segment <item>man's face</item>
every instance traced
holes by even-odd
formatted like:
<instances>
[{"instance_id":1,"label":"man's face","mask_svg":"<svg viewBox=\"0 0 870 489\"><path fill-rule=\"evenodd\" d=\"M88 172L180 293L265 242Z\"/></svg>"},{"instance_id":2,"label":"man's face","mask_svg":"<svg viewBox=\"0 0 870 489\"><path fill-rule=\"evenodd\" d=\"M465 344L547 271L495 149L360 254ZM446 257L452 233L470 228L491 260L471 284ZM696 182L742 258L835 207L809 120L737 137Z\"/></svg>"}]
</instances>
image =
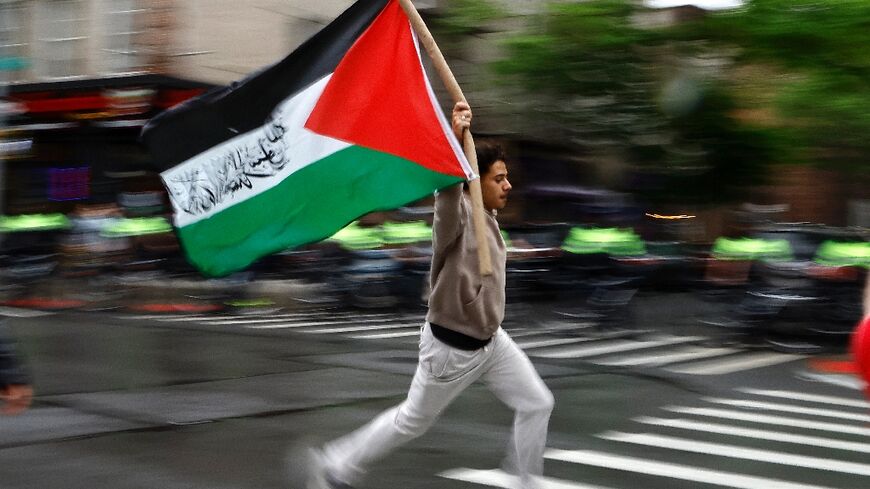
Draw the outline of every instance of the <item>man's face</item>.
<instances>
[{"instance_id":1,"label":"man's face","mask_svg":"<svg viewBox=\"0 0 870 489\"><path fill-rule=\"evenodd\" d=\"M507 202L507 196L512 187L507 177L508 172L504 161L498 160L490 166L489 170L481 176L481 182L483 202L484 206L488 211L497 210L504 208Z\"/></svg>"}]
</instances>

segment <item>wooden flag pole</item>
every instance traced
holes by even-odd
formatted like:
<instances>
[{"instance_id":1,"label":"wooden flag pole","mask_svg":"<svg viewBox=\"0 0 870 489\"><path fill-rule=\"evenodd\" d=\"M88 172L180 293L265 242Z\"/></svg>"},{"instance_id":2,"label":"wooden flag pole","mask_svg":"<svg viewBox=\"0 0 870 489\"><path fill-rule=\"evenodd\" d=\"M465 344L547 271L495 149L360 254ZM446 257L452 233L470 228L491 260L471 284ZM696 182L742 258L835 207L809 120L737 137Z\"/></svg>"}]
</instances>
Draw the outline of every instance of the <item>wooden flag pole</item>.
<instances>
[{"instance_id":1,"label":"wooden flag pole","mask_svg":"<svg viewBox=\"0 0 870 489\"><path fill-rule=\"evenodd\" d=\"M415 7L410 0L399 0L399 1L420 41L430 58L446 89L455 102L467 102L461 89L431 33ZM488 276L492 274L491 253L485 235L485 220L480 177L468 182L472 203L473 226L478 246L479 269L482 276ZM479 170L473 138L470 130L464 130L463 134L462 143L465 154L475 174L479 175Z\"/></svg>"}]
</instances>

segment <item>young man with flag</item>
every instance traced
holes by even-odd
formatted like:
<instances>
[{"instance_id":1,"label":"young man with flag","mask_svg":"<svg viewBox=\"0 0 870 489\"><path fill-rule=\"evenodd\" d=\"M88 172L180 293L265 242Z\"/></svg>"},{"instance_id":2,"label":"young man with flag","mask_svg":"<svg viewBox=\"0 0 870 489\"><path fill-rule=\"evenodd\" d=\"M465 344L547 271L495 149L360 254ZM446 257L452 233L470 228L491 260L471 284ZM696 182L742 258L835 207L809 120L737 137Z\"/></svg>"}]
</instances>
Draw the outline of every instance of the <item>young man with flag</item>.
<instances>
[{"instance_id":1,"label":"young man with flag","mask_svg":"<svg viewBox=\"0 0 870 489\"><path fill-rule=\"evenodd\" d=\"M312 473L311 487L346 487L362 477L370 463L426 431L449 403L476 379L483 379L497 395L517 413L508 459L526 489L533 488L533 478L542 472L542 458L553 397L523 352L500 327L504 315L506 250L496 218L511 189L503 156L496 148L481 146L481 183L485 216L476 197L474 204L460 183L478 178L457 139L469 126L472 112L464 102L454 107L452 123L445 118L424 70L417 42L419 17L409 0L359 0L283 60L229 87L220 88L162 113L143 127L142 141L148 146L172 201L175 228L189 260L207 275L222 276L243 269L263 256L327 238L355 219L372 211L393 209L444 189L436 198L429 314L421 336L419 365L406 401L352 434L328 444ZM492 273L484 273L488 260L478 258L478 251L493 253ZM432 55L429 38L420 41ZM476 181L470 190L477 195Z\"/></svg>"},{"instance_id":2,"label":"young man with flag","mask_svg":"<svg viewBox=\"0 0 870 489\"><path fill-rule=\"evenodd\" d=\"M431 287L428 313L421 334L418 365L405 401L381 414L365 426L310 453L307 489L347 489L359 481L372 463L428 430L448 405L465 389L481 378L495 395L515 412L515 417L505 467L516 475L522 489L538 488L536 480L541 475L548 423L555 400L527 356L500 326L504 316L506 248L496 219L497 211L504 207L511 189L503 152L499 146L484 141L477 148L484 207L486 211L486 243L493 255L493 274L484 276L478 270L477 242L473 231L471 198L464 185L458 184L436 193L433 232L433 255L430 275ZM458 138L469 128L471 112L467 104L460 102L453 109L452 126Z\"/></svg>"},{"instance_id":3,"label":"young man with flag","mask_svg":"<svg viewBox=\"0 0 870 489\"><path fill-rule=\"evenodd\" d=\"M475 175L441 110L426 74L414 31L398 0L360 0L284 59L228 87L222 87L161 113L143 128L142 138L160 172L174 210L173 223L188 260L208 276L223 276L244 269L262 257L291 248L326 239L357 218L370 212L393 209L428 196L433 192Z\"/></svg>"}]
</instances>

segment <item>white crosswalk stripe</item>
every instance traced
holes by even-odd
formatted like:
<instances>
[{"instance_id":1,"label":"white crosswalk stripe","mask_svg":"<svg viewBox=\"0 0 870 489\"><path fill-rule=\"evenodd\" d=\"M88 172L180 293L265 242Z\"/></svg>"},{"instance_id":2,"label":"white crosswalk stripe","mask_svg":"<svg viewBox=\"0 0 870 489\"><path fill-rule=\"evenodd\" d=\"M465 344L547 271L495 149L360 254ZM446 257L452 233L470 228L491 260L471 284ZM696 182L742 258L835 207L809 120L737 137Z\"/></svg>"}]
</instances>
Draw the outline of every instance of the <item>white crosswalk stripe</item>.
<instances>
[{"instance_id":1,"label":"white crosswalk stripe","mask_svg":"<svg viewBox=\"0 0 870 489\"><path fill-rule=\"evenodd\" d=\"M810 445L834 449L866 453L870 453L870 443L845 441L817 436L810 436L766 430L738 427L714 423L701 422L685 419L670 419L650 417L641 417L634 420L640 423L657 426L662 426L702 432L728 435L755 439L788 443Z\"/></svg>"},{"instance_id":2,"label":"white crosswalk stripe","mask_svg":"<svg viewBox=\"0 0 870 489\"><path fill-rule=\"evenodd\" d=\"M349 335L350 338L359 339L387 339L396 338L415 337L420 335L420 329L419 326L410 331L404 331L388 333L370 333Z\"/></svg>"},{"instance_id":3,"label":"white crosswalk stripe","mask_svg":"<svg viewBox=\"0 0 870 489\"><path fill-rule=\"evenodd\" d=\"M681 349L675 352L659 352L648 354L610 359L605 359L595 362L602 365L623 366L662 366L692 360L726 355L742 351L735 348L713 348L692 347L684 349Z\"/></svg>"},{"instance_id":4,"label":"white crosswalk stripe","mask_svg":"<svg viewBox=\"0 0 870 489\"><path fill-rule=\"evenodd\" d=\"M407 320L397 318L390 321L385 321L381 319L365 319L343 320L313 321L284 321L279 323L269 324L255 324L245 325L246 328L253 329L292 329L329 326L333 327L336 332L340 333L343 328L351 324L355 325L366 324L376 327L389 327L393 322L402 321L407 322ZM418 326L423 323L417 322Z\"/></svg>"},{"instance_id":5,"label":"white crosswalk stripe","mask_svg":"<svg viewBox=\"0 0 870 489\"><path fill-rule=\"evenodd\" d=\"M870 422L870 415L846 412L838 410L813 408L775 403L743 400L731 399L709 398L704 398L707 402L754 409L759 409L771 411L779 411L791 413L812 415L817 416L853 420L865 422Z\"/></svg>"},{"instance_id":6,"label":"white crosswalk stripe","mask_svg":"<svg viewBox=\"0 0 870 489\"><path fill-rule=\"evenodd\" d=\"M864 380L857 376L845 374L832 375L828 373L819 373L808 371L803 371L796 376L804 380L847 388L856 391L864 391L866 384Z\"/></svg>"},{"instance_id":7,"label":"white crosswalk stripe","mask_svg":"<svg viewBox=\"0 0 870 489\"><path fill-rule=\"evenodd\" d=\"M597 436L604 439L621 442L718 456L786 465L829 471L841 472L865 476L870 476L870 465L858 463L846 462L825 458L794 455L783 452L746 448L734 445L711 443L668 436L639 433L606 432Z\"/></svg>"},{"instance_id":8,"label":"white crosswalk stripe","mask_svg":"<svg viewBox=\"0 0 870 489\"><path fill-rule=\"evenodd\" d=\"M547 469L559 475L542 479L542 489L634 489L638 487L664 487L675 484L680 487L726 487L744 489L828 489L865 486L870 474L870 463L864 460L870 451L870 406L856 390L853 397L824 395L780 389L741 387L729 394L699 399L694 405L673 405L660 408L670 416L638 416L618 431L594 433L594 446L555 447L546 449ZM534 358L585 362L607 366L645 369L651 367L686 375L721 375L772 366L805 358L798 355L702 345L706 337L639 332L608 336L601 331L572 331L518 327L513 331L509 322L505 327L521 348ZM293 333L400 342L407 348L419 336L424 314L388 314L318 311L245 317L239 316L184 315L178 322L227 329L273 330L288 329ZM457 467L437 475L467 485L513 488L517 486L515 477L502 471ZM154 317L138 316L139 320L169 320L164 316Z\"/></svg>"},{"instance_id":9,"label":"white crosswalk stripe","mask_svg":"<svg viewBox=\"0 0 870 489\"><path fill-rule=\"evenodd\" d=\"M748 388L739 388L740 392L762 396L772 397L826 404L841 406L870 409L870 403L862 399L849 399L838 397L808 394L804 393L773 390L764 390Z\"/></svg>"},{"instance_id":10,"label":"white crosswalk stripe","mask_svg":"<svg viewBox=\"0 0 870 489\"><path fill-rule=\"evenodd\" d=\"M416 322L412 323L407 323L389 324L365 326L353 326L330 328L312 329L303 331L304 333L313 334L321 334L344 333L364 331L397 329L404 328L419 328L420 324Z\"/></svg>"},{"instance_id":11,"label":"white crosswalk stripe","mask_svg":"<svg viewBox=\"0 0 870 489\"><path fill-rule=\"evenodd\" d=\"M46 311L31 309L1 306L0 309L0 316L24 318L33 317L39 317L56 314L52 311Z\"/></svg>"},{"instance_id":12,"label":"white crosswalk stripe","mask_svg":"<svg viewBox=\"0 0 870 489\"><path fill-rule=\"evenodd\" d=\"M790 482L759 476L753 476L724 471L699 468L691 466L667 462L663 462L590 450L569 450L549 449L545 454L545 458L549 459L643 474L740 489L835 489L831 487Z\"/></svg>"},{"instance_id":13,"label":"white crosswalk stripe","mask_svg":"<svg viewBox=\"0 0 870 489\"><path fill-rule=\"evenodd\" d=\"M440 473L440 477L466 482L495 487L511 488L518 487L516 477L500 470L479 470L464 468L454 469ZM547 477L542 480L542 489L609 489L602 486L595 486L581 483L562 480Z\"/></svg>"},{"instance_id":14,"label":"white crosswalk stripe","mask_svg":"<svg viewBox=\"0 0 870 489\"><path fill-rule=\"evenodd\" d=\"M594 341L594 338L550 338L552 339L536 340L529 340L515 341L520 348L525 350L529 349L546 347L585 342Z\"/></svg>"},{"instance_id":15,"label":"white crosswalk stripe","mask_svg":"<svg viewBox=\"0 0 870 489\"><path fill-rule=\"evenodd\" d=\"M662 487L675 483L680 487L692 487L698 485L744 489L830 489L846 487L865 487L870 468L863 458L870 450L870 443L856 440L853 435L870 436L870 429L851 422L857 412L848 409L864 410L863 400L809 394L782 390L768 391L746 388L735 389L736 396L761 396L789 399L791 409L783 412L797 411L810 419L796 419L781 415L757 414L757 401L742 399L720 399L735 409L714 409L685 406L668 406L663 409L685 416L677 419L643 416L632 419L643 430L608 431L594 435L602 442L593 449L550 448L546 450L547 470L559 473L562 478L543 477L541 487L547 489L600 489L599 480L611 489L633 489L639 487ZM517 488L515 477L498 470L479 470L461 467L441 472L440 477L483 486ZM816 421L812 418L831 418L829 410L812 407L819 403L842 407L841 422ZM827 435L805 434L795 430L825 430ZM786 426L790 431L779 431L758 425ZM717 423L704 420L711 417L717 418ZM725 460L746 461L743 465Z\"/></svg>"},{"instance_id":16,"label":"white crosswalk stripe","mask_svg":"<svg viewBox=\"0 0 870 489\"><path fill-rule=\"evenodd\" d=\"M765 367L797 360L806 357L802 355L795 355L776 353L761 352L748 354L744 357L740 358L731 358L703 363L690 366L683 366L668 368L667 370L678 373L688 373L696 375L721 375L756 368Z\"/></svg>"},{"instance_id":17,"label":"white crosswalk stripe","mask_svg":"<svg viewBox=\"0 0 870 489\"><path fill-rule=\"evenodd\" d=\"M562 348L555 351L536 352L531 354L533 356L548 358L583 358L657 347L682 343L694 342L704 339L703 337L688 336L690 337L665 337L648 340L607 340L603 342L605 344L585 345L576 347Z\"/></svg>"},{"instance_id":18,"label":"white crosswalk stripe","mask_svg":"<svg viewBox=\"0 0 870 489\"><path fill-rule=\"evenodd\" d=\"M323 319L301 318L303 319L291 318L261 319L247 320L233 320L211 321L206 323L213 325L242 325L250 327L259 327L263 328L276 327L293 324L302 325L324 325L353 323L357 324L362 323L384 323L406 319L399 317L386 318L374 317L365 317L361 318L335 318Z\"/></svg>"},{"instance_id":19,"label":"white crosswalk stripe","mask_svg":"<svg viewBox=\"0 0 870 489\"><path fill-rule=\"evenodd\" d=\"M562 322L554 321L560 327L554 328L548 323L531 329L526 324L505 327L517 343L530 357L546 359L574 359L605 366L641 368L661 368L671 372L687 375L723 375L792 361L803 357L772 352L754 352L732 347L710 347L692 344L708 339L700 336L678 336L661 334L621 332L584 332L589 325L583 324L569 332ZM307 334L335 335L358 340L400 341L406 346L412 344L408 339L416 337L425 320L423 312L408 314L327 310L316 311L276 312L259 315L228 315L190 314L173 316L159 315L128 315L119 317L130 320L174 322L214 327L241 328L253 330L289 330Z\"/></svg>"},{"instance_id":20,"label":"white crosswalk stripe","mask_svg":"<svg viewBox=\"0 0 870 489\"><path fill-rule=\"evenodd\" d=\"M870 437L870 428L834 423L771 415L757 414L753 412L747 412L724 409L669 406L664 409L672 412L702 416L766 424L792 427L813 430L859 435Z\"/></svg>"}]
</instances>

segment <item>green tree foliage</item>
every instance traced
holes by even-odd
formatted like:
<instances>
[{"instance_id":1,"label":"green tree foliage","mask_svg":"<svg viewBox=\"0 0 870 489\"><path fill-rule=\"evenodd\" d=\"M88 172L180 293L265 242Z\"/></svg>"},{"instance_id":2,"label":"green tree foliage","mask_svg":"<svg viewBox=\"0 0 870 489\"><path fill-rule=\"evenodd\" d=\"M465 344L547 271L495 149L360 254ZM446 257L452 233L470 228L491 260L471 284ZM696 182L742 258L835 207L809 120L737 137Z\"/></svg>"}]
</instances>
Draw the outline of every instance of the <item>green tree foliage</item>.
<instances>
[{"instance_id":1,"label":"green tree foliage","mask_svg":"<svg viewBox=\"0 0 870 489\"><path fill-rule=\"evenodd\" d=\"M637 188L651 201L712 202L738 198L742 189L761 180L765 166L774 157L774 137L768 130L744 126L734 116L736 105L719 70L702 67L717 56L704 41L686 34L684 27L672 28L643 26L639 3L627 0L595 0L580 2L554 3L532 22L529 31L516 34L507 41L508 57L495 63L495 69L508 82L518 83L528 93L529 117L540 119L531 126L547 128L547 135L583 148L619 152L647 184ZM555 130L551 121L559 121Z\"/></svg>"},{"instance_id":2,"label":"green tree foliage","mask_svg":"<svg viewBox=\"0 0 870 489\"><path fill-rule=\"evenodd\" d=\"M461 40L461 36L473 34L479 31L482 25L491 20L500 18L506 15L504 11L488 0L451 0L444 14L436 21L440 33L455 41Z\"/></svg>"},{"instance_id":3,"label":"green tree foliage","mask_svg":"<svg viewBox=\"0 0 870 489\"><path fill-rule=\"evenodd\" d=\"M865 0L812 1L808 0L752 0L742 9L710 16L693 34L727 45L740 47L736 61L741 64L762 63L774 67L781 75L768 88L774 92L773 101L781 134L788 137L798 160L839 168L868 169L867 156L870 150L870 77L870 3Z\"/></svg>"},{"instance_id":4,"label":"green tree foliage","mask_svg":"<svg viewBox=\"0 0 870 489\"><path fill-rule=\"evenodd\" d=\"M813 163L836 169L867 170L870 143L870 0L748 0L743 8L714 12L670 25L652 27L639 21L647 11L635 0L552 1L542 13L529 19L527 29L510 34L505 46L507 55L493 64L497 77L520 92L511 102L521 107L529 136L566 143L578 148L616 152L653 182L646 195L652 199L680 201L738 198L740 189L761 180L769 163ZM452 0L440 28L458 38L479 31L481 25L503 14L491 0Z\"/></svg>"},{"instance_id":5,"label":"green tree foliage","mask_svg":"<svg viewBox=\"0 0 870 489\"><path fill-rule=\"evenodd\" d=\"M507 42L508 57L495 63L495 68L505 81L518 83L530 92L530 116L539 118L549 133L583 146L621 145L657 127L652 65L646 60L642 47L654 41L653 34L631 26L629 18L634 9L630 2L617 0L598 0L587 2L551 4L545 13L535 18L529 31L512 36ZM546 122L554 120L560 121L562 130L553 131Z\"/></svg>"}]
</instances>

